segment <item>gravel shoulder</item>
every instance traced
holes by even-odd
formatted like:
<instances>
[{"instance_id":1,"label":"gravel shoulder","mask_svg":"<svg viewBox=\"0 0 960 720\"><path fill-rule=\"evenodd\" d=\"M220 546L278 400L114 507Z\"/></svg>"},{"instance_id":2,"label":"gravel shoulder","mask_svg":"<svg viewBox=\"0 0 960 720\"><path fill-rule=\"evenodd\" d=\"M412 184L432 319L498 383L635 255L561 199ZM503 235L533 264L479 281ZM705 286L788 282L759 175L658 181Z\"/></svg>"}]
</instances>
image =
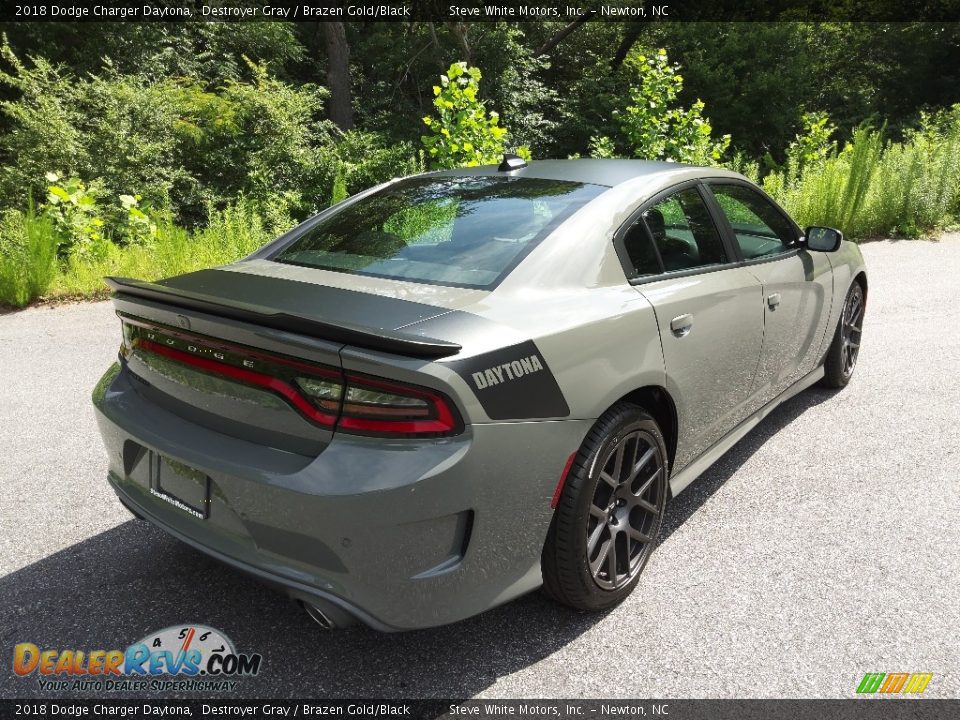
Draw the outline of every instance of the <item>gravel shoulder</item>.
<instances>
[{"instance_id":1,"label":"gravel shoulder","mask_svg":"<svg viewBox=\"0 0 960 720\"><path fill-rule=\"evenodd\" d=\"M840 393L811 388L778 409L669 506L662 544L650 561L637 591L621 607L602 615L579 615L557 607L536 594L450 627L386 636L362 628L324 634L280 595L216 563L126 513L105 482L106 463L89 398L93 386L117 353L121 328L108 302L77 304L0 314L0 652L8 657L18 641L59 648L120 649L150 631L190 620L222 629L242 651L264 655L261 676L241 682L237 695L268 697L851 697L864 672L932 672L926 696L960 698L960 653L956 639L960 618L960 302L960 234L932 242L890 240L863 244L870 281L862 350L855 380ZM35 679L16 679L8 665L0 669L0 698L40 695Z\"/></svg>"}]
</instances>

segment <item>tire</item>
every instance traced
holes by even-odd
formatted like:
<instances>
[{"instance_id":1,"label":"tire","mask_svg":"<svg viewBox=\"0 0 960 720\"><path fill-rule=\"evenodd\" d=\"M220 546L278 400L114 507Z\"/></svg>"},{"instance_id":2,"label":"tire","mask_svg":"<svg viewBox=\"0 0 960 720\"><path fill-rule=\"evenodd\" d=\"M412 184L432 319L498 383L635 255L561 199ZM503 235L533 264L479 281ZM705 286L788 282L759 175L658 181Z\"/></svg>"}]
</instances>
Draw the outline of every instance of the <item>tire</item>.
<instances>
[{"instance_id":1,"label":"tire","mask_svg":"<svg viewBox=\"0 0 960 720\"><path fill-rule=\"evenodd\" d=\"M617 605L632 592L656 544L666 503L668 466L666 449L662 433L653 418L638 406L623 402L612 406L592 427L571 466L549 530L542 557L545 592L555 600L579 610L600 610Z\"/></svg>"},{"instance_id":2,"label":"tire","mask_svg":"<svg viewBox=\"0 0 960 720\"><path fill-rule=\"evenodd\" d=\"M825 375L821 384L833 388L844 388L850 381L856 367L862 335L862 325L865 309L865 295L860 282L854 281L848 291L842 313L824 363Z\"/></svg>"}]
</instances>

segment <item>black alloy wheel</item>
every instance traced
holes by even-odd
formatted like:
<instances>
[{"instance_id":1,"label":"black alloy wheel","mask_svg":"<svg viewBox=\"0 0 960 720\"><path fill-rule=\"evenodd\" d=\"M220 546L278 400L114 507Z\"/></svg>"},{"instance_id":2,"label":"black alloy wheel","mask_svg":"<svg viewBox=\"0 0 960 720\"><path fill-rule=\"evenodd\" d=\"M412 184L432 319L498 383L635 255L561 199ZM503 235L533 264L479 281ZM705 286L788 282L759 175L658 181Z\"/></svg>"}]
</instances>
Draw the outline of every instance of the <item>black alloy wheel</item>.
<instances>
[{"instance_id":1,"label":"black alloy wheel","mask_svg":"<svg viewBox=\"0 0 960 720\"><path fill-rule=\"evenodd\" d=\"M637 430L620 438L607 454L590 509L590 516L587 526L587 557L592 577L602 589L612 590L625 586L637 575L652 551L662 509L663 499L658 480L664 469L655 439L643 430Z\"/></svg>"},{"instance_id":2,"label":"black alloy wheel","mask_svg":"<svg viewBox=\"0 0 960 720\"><path fill-rule=\"evenodd\" d=\"M841 327L843 372L847 376L852 375L857 362L862 334L862 323L864 306L862 289L858 283L854 283L848 296L844 309Z\"/></svg>"},{"instance_id":3,"label":"black alloy wheel","mask_svg":"<svg viewBox=\"0 0 960 720\"><path fill-rule=\"evenodd\" d=\"M639 406L620 401L603 414L592 427L575 457L560 496L543 551L542 564L545 592L556 600L581 610L599 610L614 606L627 597L636 585L656 545L668 493L668 457L663 436L654 418Z\"/></svg>"},{"instance_id":4,"label":"black alloy wheel","mask_svg":"<svg viewBox=\"0 0 960 720\"><path fill-rule=\"evenodd\" d=\"M827 387L841 388L847 385L852 377L858 360L861 343L866 300L864 290L859 282L854 281L848 291L840 319L831 345L827 353L824 364L825 373L823 382Z\"/></svg>"}]
</instances>

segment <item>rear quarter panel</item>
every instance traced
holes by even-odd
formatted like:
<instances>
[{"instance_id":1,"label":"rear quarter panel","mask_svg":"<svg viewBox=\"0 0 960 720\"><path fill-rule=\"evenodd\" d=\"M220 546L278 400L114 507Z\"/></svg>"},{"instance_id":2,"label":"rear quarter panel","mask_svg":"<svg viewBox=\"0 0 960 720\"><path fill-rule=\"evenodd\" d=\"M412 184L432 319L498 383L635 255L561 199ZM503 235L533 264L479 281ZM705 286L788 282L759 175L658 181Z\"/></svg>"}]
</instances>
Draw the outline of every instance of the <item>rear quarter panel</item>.
<instances>
[{"instance_id":1,"label":"rear quarter panel","mask_svg":"<svg viewBox=\"0 0 960 720\"><path fill-rule=\"evenodd\" d=\"M517 306L520 311L503 308L493 315L502 315L501 321L529 328L534 341L548 362L569 406L571 419L593 419L630 391L648 385L664 386L664 370L662 352L655 314L649 303L624 280L622 285L590 288L538 300L532 295L529 302Z\"/></svg>"},{"instance_id":2,"label":"rear quarter panel","mask_svg":"<svg viewBox=\"0 0 960 720\"><path fill-rule=\"evenodd\" d=\"M452 394L468 423L517 422L554 419L559 420L595 419L619 398L642 385L663 385L664 375L661 347L654 311L647 301L625 282L620 286L546 292L535 290L505 294L494 293L470 313L452 313L415 325L410 331L441 336L464 345L461 354L429 363L347 348L340 354L346 368L412 381L427 376L438 381L426 383ZM542 387L540 372L504 382L512 397L513 413L491 415L480 400L487 389L477 387L471 373L504 361L503 349L516 348L517 360L527 353L531 342L545 362L546 370L555 379L567 407L557 413L544 412L538 392Z\"/></svg>"}]
</instances>

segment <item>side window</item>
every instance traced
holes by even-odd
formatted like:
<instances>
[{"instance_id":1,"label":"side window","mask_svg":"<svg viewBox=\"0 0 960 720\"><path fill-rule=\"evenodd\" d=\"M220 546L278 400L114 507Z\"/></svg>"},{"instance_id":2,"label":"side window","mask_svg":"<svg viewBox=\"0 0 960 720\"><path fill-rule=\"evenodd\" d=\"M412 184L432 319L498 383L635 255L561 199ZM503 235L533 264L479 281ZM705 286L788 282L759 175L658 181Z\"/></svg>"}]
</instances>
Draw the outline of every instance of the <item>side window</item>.
<instances>
[{"instance_id":1,"label":"side window","mask_svg":"<svg viewBox=\"0 0 960 720\"><path fill-rule=\"evenodd\" d=\"M795 231L783 216L769 201L754 191L742 185L711 184L710 187L721 209L731 226L737 242L745 259L751 259L786 252L794 246L796 238Z\"/></svg>"},{"instance_id":2,"label":"side window","mask_svg":"<svg viewBox=\"0 0 960 720\"><path fill-rule=\"evenodd\" d=\"M643 213L643 219L654 241L666 271L682 270L726 262L727 258L720 235L710 216L707 208L697 189L690 188L678 192L658 203Z\"/></svg>"},{"instance_id":3,"label":"side window","mask_svg":"<svg viewBox=\"0 0 960 720\"><path fill-rule=\"evenodd\" d=\"M638 221L630 226L623 238L623 245L629 259L631 270L627 277L631 278L657 274L662 272L658 256L645 226L642 222Z\"/></svg>"}]
</instances>

